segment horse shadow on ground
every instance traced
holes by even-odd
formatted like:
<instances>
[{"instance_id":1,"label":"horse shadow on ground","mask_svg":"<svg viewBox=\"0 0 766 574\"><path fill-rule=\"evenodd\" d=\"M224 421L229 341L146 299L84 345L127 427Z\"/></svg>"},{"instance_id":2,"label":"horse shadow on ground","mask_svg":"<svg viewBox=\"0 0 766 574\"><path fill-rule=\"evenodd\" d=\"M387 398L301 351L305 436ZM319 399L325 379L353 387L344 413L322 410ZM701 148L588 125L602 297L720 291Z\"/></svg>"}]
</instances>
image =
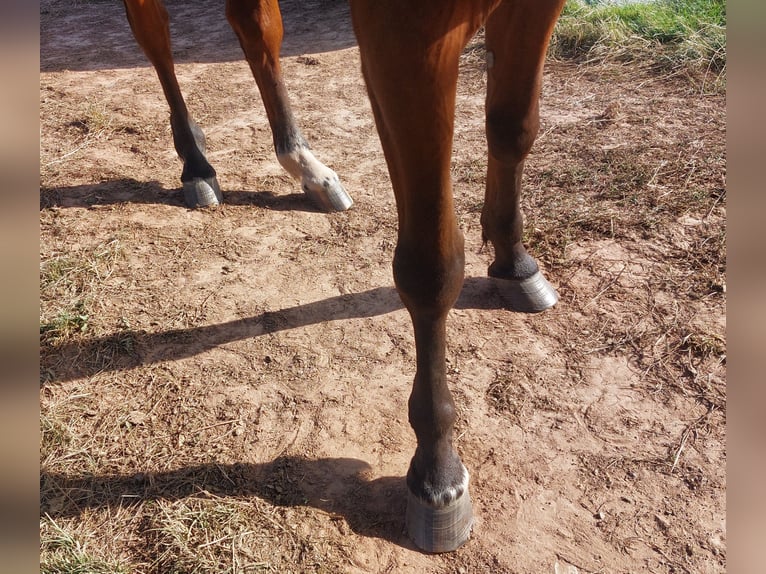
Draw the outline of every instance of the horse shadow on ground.
<instances>
[{"instance_id":1,"label":"horse shadow on ground","mask_svg":"<svg viewBox=\"0 0 766 574\"><path fill-rule=\"evenodd\" d=\"M95 0L85 3L72 3L55 0L42 0L40 12L40 72L103 70L133 68L149 68L150 64L133 37L122 2ZM170 30L173 55L176 64L233 62L245 60L237 39L226 18L223 2L211 2L207 0L165 0L170 19ZM347 0L279 0L285 30L280 56L289 57L335 51L357 45Z\"/></svg>"},{"instance_id":2,"label":"horse shadow on ground","mask_svg":"<svg viewBox=\"0 0 766 574\"><path fill-rule=\"evenodd\" d=\"M97 183L60 187L40 187L40 210L52 208L91 208L96 206L115 205L126 203L159 204L185 207L182 188L166 189L157 181L142 182L131 178L121 178ZM251 206L274 211L295 211L316 212L320 211L304 193L276 194L270 191L229 190L223 191L224 205Z\"/></svg>"},{"instance_id":3,"label":"horse shadow on ground","mask_svg":"<svg viewBox=\"0 0 766 574\"><path fill-rule=\"evenodd\" d=\"M141 366L191 357L231 342L331 321L378 316L404 309L395 287L383 286L356 293L346 294L218 324L154 332L126 329L98 337L70 339L60 342L42 340L40 358L41 386L89 377L105 372L128 371ZM465 280L461 294L455 305L455 309L509 309L496 280L486 277L470 277Z\"/></svg>"},{"instance_id":4,"label":"horse shadow on ground","mask_svg":"<svg viewBox=\"0 0 766 574\"><path fill-rule=\"evenodd\" d=\"M136 507L147 501L176 501L193 498L209 499L222 498L250 499L257 498L279 507L313 507L330 514L332 518L343 518L354 532L362 536L380 538L416 550L405 534L403 522L406 504L406 485L403 477L384 477L371 479L372 470L369 464L361 460L348 458L307 459L299 456L281 456L270 462L259 464L246 463L222 464L213 462L167 471L126 474L82 475L73 476L42 470L40 477L40 515L54 519L75 517L88 510L127 508Z\"/></svg>"}]
</instances>

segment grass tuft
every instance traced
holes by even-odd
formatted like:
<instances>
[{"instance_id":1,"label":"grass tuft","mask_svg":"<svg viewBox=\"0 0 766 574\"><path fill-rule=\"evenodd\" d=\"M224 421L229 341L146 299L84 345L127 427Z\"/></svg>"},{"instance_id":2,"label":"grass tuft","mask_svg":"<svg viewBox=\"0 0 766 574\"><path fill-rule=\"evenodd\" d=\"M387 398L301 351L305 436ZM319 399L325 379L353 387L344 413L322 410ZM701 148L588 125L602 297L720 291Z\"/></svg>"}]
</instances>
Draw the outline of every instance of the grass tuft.
<instances>
[{"instance_id":1,"label":"grass tuft","mask_svg":"<svg viewBox=\"0 0 766 574\"><path fill-rule=\"evenodd\" d=\"M569 0L565 6L554 32L549 52L554 58L594 62L617 61L646 63L660 69L674 72L683 71L715 76L712 85L723 90L725 86L726 52L726 6L724 0L663 0L626 4L593 1Z\"/></svg>"},{"instance_id":2,"label":"grass tuft","mask_svg":"<svg viewBox=\"0 0 766 574\"><path fill-rule=\"evenodd\" d=\"M87 310L88 303L84 300L79 300L74 303L72 307L63 309L53 318L40 323L40 335L42 339L46 341L67 339L77 333L83 333L87 330L89 317Z\"/></svg>"},{"instance_id":3,"label":"grass tuft","mask_svg":"<svg viewBox=\"0 0 766 574\"><path fill-rule=\"evenodd\" d=\"M252 531L247 515L234 505L200 498L193 498L172 503L160 502L158 511L144 524L148 545L152 549L153 561L152 567L163 572L192 572L235 571L240 562L238 552L243 540L253 536L264 535ZM265 564L260 559L256 563Z\"/></svg>"},{"instance_id":4,"label":"grass tuft","mask_svg":"<svg viewBox=\"0 0 766 574\"><path fill-rule=\"evenodd\" d=\"M93 300L98 294L104 282L108 280L122 255L122 248L119 239L112 239L89 250L81 250L77 253L66 255L54 255L43 261L40 266L41 309L40 314L40 333L41 343L52 344L86 332L91 322Z\"/></svg>"},{"instance_id":5,"label":"grass tuft","mask_svg":"<svg viewBox=\"0 0 766 574\"><path fill-rule=\"evenodd\" d=\"M40 458L43 464L57 452L62 451L72 441L72 436L66 425L49 414L43 413L40 418Z\"/></svg>"},{"instance_id":6,"label":"grass tuft","mask_svg":"<svg viewBox=\"0 0 766 574\"><path fill-rule=\"evenodd\" d=\"M85 543L61 526L54 520L47 516L41 520L41 539L40 574L127 574L131 571L115 561L104 560L89 553Z\"/></svg>"}]
</instances>

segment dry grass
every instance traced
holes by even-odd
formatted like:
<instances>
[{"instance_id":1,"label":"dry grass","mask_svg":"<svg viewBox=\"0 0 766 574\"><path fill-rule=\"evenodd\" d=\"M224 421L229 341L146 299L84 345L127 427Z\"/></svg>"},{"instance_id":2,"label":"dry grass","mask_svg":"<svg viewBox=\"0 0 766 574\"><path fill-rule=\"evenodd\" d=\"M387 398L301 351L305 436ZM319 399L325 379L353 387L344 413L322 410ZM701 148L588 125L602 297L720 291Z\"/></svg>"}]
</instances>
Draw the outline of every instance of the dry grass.
<instances>
[{"instance_id":1,"label":"dry grass","mask_svg":"<svg viewBox=\"0 0 766 574\"><path fill-rule=\"evenodd\" d=\"M608 62L628 62L635 67L642 67L656 72L682 74L702 90L724 91L726 83L726 4L721 0L658 0L651 2L628 3L570 0L566 5L556 27L549 52L555 58L572 59L588 64Z\"/></svg>"},{"instance_id":2,"label":"dry grass","mask_svg":"<svg viewBox=\"0 0 766 574\"><path fill-rule=\"evenodd\" d=\"M683 131L660 138L653 126L644 125L645 102L615 99L606 101L585 121L546 131L546 117L525 172L525 194L522 199L525 215L525 242L547 269L563 278L562 290L566 298L569 280L585 269L601 280L592 293L574 293L567 303L580 312L594 316L587 340L574 347L570 372L581 372L592 353L614 353L632 349L632 361L654 389L693 397L725 414L724 384L716 373L726 361L724 332L702 327L695 318L700 311L697 301L712 309L724 309L726 288L725 175L726 169L724 119L721 107L713 118L682 118ZM626 248L628 255L652 265L649 276L637 283L622 269L606 273L602 267L570 256L571 250L590 242L614 241ZM531 373L500 373L488 392L489 402L519 423L525 407L536 401L517 382L529 380ZM659 90L672 83L681 100L696 93L696 84L630 67L623 70L640 84L656 84ZM469 158L452 165L456 185L484 186L485 160ZM480 81L483 63L476 54L483 41L479 35L464 57L470 83ZM614 65L602 61L579 67L584 77L606 77L615 73ZM479 212L482 205L457 199L458 206L463 213ZM559 91L554 73L547 93ZM664 292L675 299L671 305L658 299ZM564 333L561 340L563 345L571 334ZM665 110L669 118L679 110ZM583 104L572 100L574 110Z\"/></svg>"},{"instance_id":3,"label":"dry grass","mask_svg":"<svg viewBox=\"0 0 766 574\"><path fill-rule=\"evenodd\" d=\"M92 319L92 313L98 309L97 301L121 257L121 243L116 238L87 249L64 253L52 253L41 260L40 273L41 298L40 319L41 344L46 345L68 340L90 330Z\"/></svg>"}]
</instances>

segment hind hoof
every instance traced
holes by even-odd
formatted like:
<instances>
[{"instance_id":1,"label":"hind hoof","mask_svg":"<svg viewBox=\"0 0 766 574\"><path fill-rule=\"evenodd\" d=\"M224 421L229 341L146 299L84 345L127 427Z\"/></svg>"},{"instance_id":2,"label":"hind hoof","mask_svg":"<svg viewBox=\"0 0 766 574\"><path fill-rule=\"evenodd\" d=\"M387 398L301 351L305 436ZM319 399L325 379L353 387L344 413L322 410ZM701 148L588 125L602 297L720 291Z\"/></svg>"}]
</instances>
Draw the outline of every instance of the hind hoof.
<instances>
[{"instance_id":1,"label":"hind hoof","mask_svg":"<svg viewBox=\"0 0 766 574\"><path fill-rule=\"evenodd\" d=\"M511 309L518 312L535 313L541 312L554 306L559 300L557 292L545 278L539 270L530 277L525 279L495 279L502 294Z\"/></svg>"},{"instance_id":2,"label":"hind hoof","mask_svg":"<svg viewBox=\"0 0 766 574\"><path fill-rule=\"evenodd\" d=\"M323 211L328 212L348 210L353 205L353 201L343 187L336 175L334 178L327 178L320 184L310 185L304 182L303 190L313 203Z\"/></svg>"},{"instance_id":3,"label":"hind hoof","mask_svg":"<svg viewBox=\"0 0 766 574\"><path fill-rule=\"evenodd\" d=\"M208 178L196 178L187 182L183 182L184 199L187 206L191 208L212 206L217 205L223 202L223 198L216 177L215 176Z\"/></svg>"},{"instance_id":4,"label":"hind hoof","mask_svg":"<svg viewBox=\"0 0 766 574\"><path fill-rule=\"evenodd\" d=\"M462 545L469 539L473 522L473 515L470 497L467 488L462 495L454 501L442 506L436 506L428 503L415 496L408 488L408 496L405 522L408 534L417 547L427 552L438 553L454 551Z\"/></svg>"}]
</instances>

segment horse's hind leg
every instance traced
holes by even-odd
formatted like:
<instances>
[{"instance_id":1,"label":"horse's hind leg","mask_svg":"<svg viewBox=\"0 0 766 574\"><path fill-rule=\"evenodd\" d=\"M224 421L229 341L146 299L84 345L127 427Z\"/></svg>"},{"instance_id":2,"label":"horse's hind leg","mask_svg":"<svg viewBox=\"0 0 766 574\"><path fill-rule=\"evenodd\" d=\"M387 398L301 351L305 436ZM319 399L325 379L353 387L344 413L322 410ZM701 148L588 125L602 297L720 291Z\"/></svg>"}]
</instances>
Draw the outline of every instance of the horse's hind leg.
<instances>
[{"instance_id":1,"label":"horse's hind leg","mask_svg":"<svg viewBox=\"0 0 766 574\"><path fill-rule=\"evenodd\" d=\"M223 200L216 178L216 173L205 157L205 140L203 132L190 116L182 95L175 75L171 49L167 10L160 0L124 0L128 20L137 41L154 67L158 76L170 108L170 118L175 148L184 164L181 178L183 185L185 201L189 207L215 205Z\"/></svg>"},{"instance_id":2,"label":"horse's hind leg","mask_svg":"<svg viewBox=\"0 0 766 574\"><path fill-rule=\"evenodd\" d=\"M463 239L455 217L451 192L450 165L459 52L479 23L463 22L455 12L443 10L439 3L421 4L388 0L384 2L352 2L352 13L361 54L363 71L396 198L399 220L398 239L394 257L394 277L398 292L410 314L414 328L417 367L409 402L409 419L418 443L407 474L408 498L406 524L409 535L420 548L434 553L454 550L468 539L473 518L468 490L468 473L452 444L456 409L447 384L445 351L447 314L461 291L464 269Z\"/></svg>"},{"instance_id":3,"label":"horse's hind leg","mask_svg":"<svg viewBox=\"0 0 766 574\"><path fill-rule=\"evenodd\" d=\"M488 80L486 106L486 125L489 153L485 203L481 218L484 239L492 242L496 258L489 268L489 275L502 280L504 291L508 294L511 307L524 312L539 312L554 305L559 296L541 274L536 263L522 245L522 217L520 206L522 175L525 160L536 137L539 125L539 99L543 65L547 47L554 25L564 0L540 0L533 2L503 2L489 17L486 23L486 41L488 68Z\"/></svg>"},{"instance_id":4,"label":"horse's hind leg","mask_svg":"<svg viewBox=\"0 0 766 574\"><path fill-rule=\"evenodd\" d=\"M353 202L342 186L336 173L319 162L311 152L295 121L282 77L279 56L283 31L281 14L276 0L227 0L226 7L227 17L238 38L259 88L271 128L277 157L281 165L294 177L301 180L303 191L322 209L328 211L338 211L350 208Z\"/></svg>"}]
</instances>

